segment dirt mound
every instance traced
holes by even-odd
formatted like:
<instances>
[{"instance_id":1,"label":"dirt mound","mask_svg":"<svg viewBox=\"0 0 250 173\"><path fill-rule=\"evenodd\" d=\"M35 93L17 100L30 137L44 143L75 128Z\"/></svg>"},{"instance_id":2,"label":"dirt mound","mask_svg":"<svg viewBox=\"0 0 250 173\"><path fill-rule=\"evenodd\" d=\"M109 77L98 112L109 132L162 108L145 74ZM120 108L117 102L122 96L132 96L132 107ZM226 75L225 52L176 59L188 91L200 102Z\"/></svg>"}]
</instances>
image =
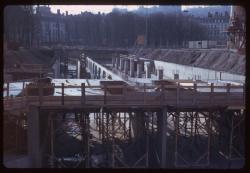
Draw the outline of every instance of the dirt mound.
<instances>
[{"instance_id":1,"label":"dirt mound","mask_svg":"<svg viewBox=\"0 0 250 173\"><path fill-rule=\"evenodd\" d=\"M199 67L215 70L223 71L238 74L244 75L245 73L245 55L241 55L237 53L228 50L210 49L202 49L198 50L186 49L138 49L140 50L135 50L130 53L134 54L139 57L157 60L160 60L168 62Z\"/></svg>"}]
</instances>

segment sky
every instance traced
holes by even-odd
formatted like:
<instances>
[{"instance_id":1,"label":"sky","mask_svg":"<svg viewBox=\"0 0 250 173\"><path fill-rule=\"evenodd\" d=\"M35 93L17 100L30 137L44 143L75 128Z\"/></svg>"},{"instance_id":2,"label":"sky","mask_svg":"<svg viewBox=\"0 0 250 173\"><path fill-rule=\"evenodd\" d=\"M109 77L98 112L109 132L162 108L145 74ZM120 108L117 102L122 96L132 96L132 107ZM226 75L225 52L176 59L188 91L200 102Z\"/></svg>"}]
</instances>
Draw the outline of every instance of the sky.
<instances>
[{"instance_id":1,"label":"sky","mask_svg":"<svg viewBox=\"0 0 250 173\"><path fill-rule=\"evenodd\" d=\"M107 13L111 12L114 7L121 8L127 8L129 12L130 11L135 10L140 6L136 5L116 5L50 5L51 9L52 12L55 13L57 12L57 8L58 10L59 8L61 13L65 13L67 10L69 14L80 14L81 12L88 11L94 13L98 13L99 11L102 13ZM188 9L188 7L199 7L197 6L182 6L182 10ZM149 6L147 7L151 7L153 6Z\"/></svg>"}]
</instances>

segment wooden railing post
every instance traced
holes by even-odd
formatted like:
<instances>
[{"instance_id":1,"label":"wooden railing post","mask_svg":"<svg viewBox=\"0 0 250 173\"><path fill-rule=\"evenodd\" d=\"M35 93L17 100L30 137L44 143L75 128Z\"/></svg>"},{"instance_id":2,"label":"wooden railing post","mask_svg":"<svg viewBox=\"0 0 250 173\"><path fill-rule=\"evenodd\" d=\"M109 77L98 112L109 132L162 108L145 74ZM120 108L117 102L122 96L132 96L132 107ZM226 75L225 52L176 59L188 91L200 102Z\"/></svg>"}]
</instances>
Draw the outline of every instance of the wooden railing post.
<instances>
[{"instance_id":1,"label":"wooden railing post","mask_svg":"<svg viewBox=\"0 0 250 173\"><path fill-rule=\"evenodd\" d=\"M106 98L107 100L107 88L105 83L104 85L104 104L105 106L107 102Z\"/></svg>"},{"instance_id":2,"label":"wooden railing post","mask_svg":"<svg viewBox=\"0 0 250 173\"><path fill-rule=\"evenodd\" d=\"M161 97L160 101L161 99L161 104L164 104L165 95L164 97L165 85L163 84L161 84Z\"/></svg>"},{"instance_id":3,"label":"wooden railing post","mask_svg":"<svg viewBox=\"0 0 250 173\"><path fill-rule=\"evenodd\" d=\"M242 91L243 95L243 104L245 104L245 82L243 85L243 93Z\"/></svg>"},{"instance_id":4,"label":"wooden railing post","mask_svg":"<svg viewBox=\"0 0 250 173\"><path fill-rule=\"evenodd\" d=\"M176 98L176 105L179 106L179 97L180 87L180 83L178 81L177 86L177 90L176 95L177 93Z\"/></svg>"},{"instance_id":5,"label":"wooden railing post","mask_svg":"<svg viewBox=\"0 0 250 173\"><path fill-rule=\"evenodd\" d=\"M146 84L144 82L143 91L143 102L145 105L146 101Z\"/></svg>"},{"instance_id":6,"label":"wooden railing post","mask_svg":"<svg viewBox=\"0 0 250 173\"><path fill-rule=\"evenodd\" d=\"M81 103L84 104L85 104L85 98L86 100L85 93L85 83L81 83Z\"/></svg>"},{"instance_id":7,"label":"wooden railing post","mask_svg":"<svg viewBox=\"0 0 250 173\"><path fill-rule=\"evenodd\" d=\"M43 101L42 99L43 95L43 86L42 85L44 84L38 83L38 87L39 99L39 104L41 105Z\"/></svg>"},{"instance_id":8,"label":"wooden railing post","mask_svg":"<svg viewBox=\"0 0 250 173\"><path fill-rule=\"evenodd\" d=\"M125 104L126 100L126 89L127 89L126 85L124 85L122 86L123 96L123 101Z\"/></svg>"},{"instance_id":9,"label":"wooden railing post","mask_svg":"<svg viewBox=\"0 0 250 173\"><path fill-rule=\"evenodd\" d=\"M24 100L25 94L25 82L23 82L22 89L22 96Z\"/></svg>"},{"instance_id":10,"label":"wooden railing post","mask_svg":"<svg viewBox=\"0 0 250 173\"><path fill-rule=\"evenodd\" d=\"M193 98L193 105L195 105L197 100L197 83L196 82L192 85L194 85L193 88L193 95L194 93Z\"/></svg>"},{"instance_id":11,"label":"wooden railing post","mask_svg":"<svg viewBox=\"0 0 250 173\"><path fill-rule=\"evenodd\" d=\"M211 106L213 103L213 97L214 87L214 83L211 83L210 90L211 88L210 96L210 100L209 98L210 104Z\"/></svg>"},{"instance_id":12,"label":"wooden railing post","mask_svg":"<svg viewBox=\"0 0 250 173\"><path fill-rule=\"evenodd\" d=\"M28 93L29 95L28 88L29 90L29 86L28 84L24 90L25 94L25 98L26 102L25 105L27 105L28 101L28 95L29 97Z\"/></svg>"},{"instance_id":13,"label":"wooden railing post","mask_svg":"<svg viewBox=\"0 0 250 173\"><path fill-rule=\"evenodd\" d=\"M7 99L9 99L9 81L7 84Z\"/></svg>"},{"instance_id":14,"label":"wooden railing post","mask_svg":"<svg viewBox=\"0 0 250 173\"><path fill-rule=\"evenodd\" d=\"M226 98L227 102L226 100L227 106L229 106L229 100L230 92L230 88L231 84L229 83L227 83L227 95L226 93L227 100Z\"/></svg>"},{"instance_id":15,"label":"wooden railing post","mask_svg":"<svg viewBox=\"0 0 250 173\"><path fill-rule=\"evenodd\" d=\"M62 99L61 97L62 101L61 99L62 105L64 105L64 84L63 82L61 88L62 86Z\"/></svg>"}]
</instances>

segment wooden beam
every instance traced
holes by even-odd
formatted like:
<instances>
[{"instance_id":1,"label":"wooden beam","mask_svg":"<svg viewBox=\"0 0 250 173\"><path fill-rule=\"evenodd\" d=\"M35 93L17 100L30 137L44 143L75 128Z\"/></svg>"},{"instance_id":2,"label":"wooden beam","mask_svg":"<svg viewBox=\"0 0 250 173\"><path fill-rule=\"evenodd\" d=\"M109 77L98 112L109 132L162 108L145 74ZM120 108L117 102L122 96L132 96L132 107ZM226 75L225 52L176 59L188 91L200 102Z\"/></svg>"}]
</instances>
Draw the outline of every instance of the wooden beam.
<instances>
[{"instance_id":1,"label":"wooden beam","mask_svg":"<svg viewBox=\"0 0 250 173\"><path fill-rule=\"evenodd\" d=\"M61 100L61 104L64 105L64 83L62 83L62 93Z\"/></svg>"},{"instance_id":2,"label":"wooden beam","mask_svg":"<svg viewBox=\"0 0 250 173\"><path fill-rule=\"evenodd\" d=\"M81 100L82 104L85 104L86 97L85 92L85 83L81 83Z\"/></svg>"}]
</instances>

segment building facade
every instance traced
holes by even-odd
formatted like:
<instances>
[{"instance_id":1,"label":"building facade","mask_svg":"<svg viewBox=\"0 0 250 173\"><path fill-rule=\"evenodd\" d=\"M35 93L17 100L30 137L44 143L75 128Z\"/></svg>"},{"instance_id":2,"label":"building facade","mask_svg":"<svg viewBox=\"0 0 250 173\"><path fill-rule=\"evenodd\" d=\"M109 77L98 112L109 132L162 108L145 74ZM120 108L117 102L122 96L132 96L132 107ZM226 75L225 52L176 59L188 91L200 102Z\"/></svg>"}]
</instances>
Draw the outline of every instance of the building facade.
<instances>
[{"instance_id":1,"label":"building facade","mask_svg":"<svg viewBox=\"0 0 250 173\"><path fill-rule=\"evenodd\" d=\"M49 6L38 6L36 9L35 17L36 19L36 23L35 27L36 33L35 31L37 45L41 46L44 45L49 45L62 44L66 42L66 36L65 15L60 13L60 10L57 11L57 14L52 13Z\"/></svg>"},{"instance_id":2,"label":"building facade","mask_svg":"<svg viewBox=\"0 0 250 173\"><path fill-rule=\"evenodd\" d=\"M230 16L228 12L223 13L219 13L217 12L213 14L212 13L208 13L208 16L204 17L196 17L195 20L201 24L207 27L208 40L215 41L217 41L219 45L220 44L225 45L227 41L228 37L227 38L227 33L225 32L229 25L229 22Z\"/></svg>"}]
</instances>

